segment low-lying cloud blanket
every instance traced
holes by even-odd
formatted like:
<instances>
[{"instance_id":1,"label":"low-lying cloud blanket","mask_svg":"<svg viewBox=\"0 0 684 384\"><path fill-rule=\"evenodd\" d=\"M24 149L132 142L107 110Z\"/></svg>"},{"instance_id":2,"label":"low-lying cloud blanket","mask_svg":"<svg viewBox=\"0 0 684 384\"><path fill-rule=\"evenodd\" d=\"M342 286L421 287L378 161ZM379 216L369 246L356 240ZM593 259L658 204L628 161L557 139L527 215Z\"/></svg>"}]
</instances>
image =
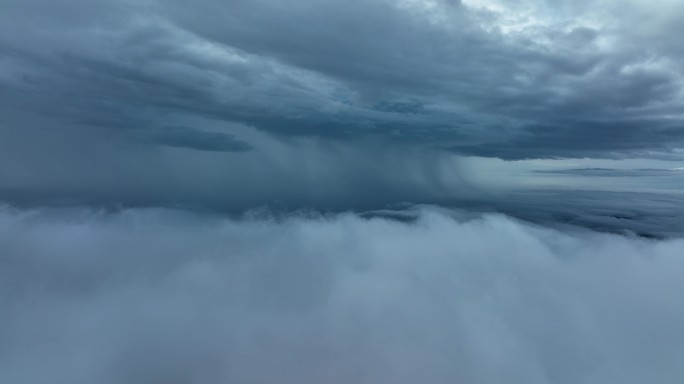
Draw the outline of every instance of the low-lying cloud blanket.
<instances>
[{"instance_id":1,"label":"low-lying cloud blanket","mask_svg":"<svg viewBox=\"0 0 684 384\"><path fill-rule=\"evenodd\" d=\"M684 288L684 239L653 240L575 229L559 230L540 227L501 215L468 214L427 207L420 209L417 219L408 222L346 214L299 213L276 216L260 211L237 218L158 209L132 209L111 213L80 209L47 209L19 210L5 207L0 214L0 382L32 384L189 383L680 383L684 373L684 303L676 297Z\"/></svg>"}]
</instances>

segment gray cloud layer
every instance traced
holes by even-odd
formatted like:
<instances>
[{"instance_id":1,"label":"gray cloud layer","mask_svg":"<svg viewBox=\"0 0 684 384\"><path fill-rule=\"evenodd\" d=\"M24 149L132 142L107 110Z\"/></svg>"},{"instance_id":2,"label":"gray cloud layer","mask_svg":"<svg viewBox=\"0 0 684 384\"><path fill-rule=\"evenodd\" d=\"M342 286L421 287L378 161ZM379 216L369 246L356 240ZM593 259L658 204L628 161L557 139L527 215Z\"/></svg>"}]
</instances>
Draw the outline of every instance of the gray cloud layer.
<instances>
[{"instance_id":1,"label":"gray cloud layer","mask_svg":"<svg viewBox=\"0 0 684 384\"><path fill-rule=\"evenodd\" d=\"M191 126L179 133L173 121L183 115L244 123L284 138L305 135L334 140L372 136L388 141L501 158L667 156L684 143L682 81L683 51L677 37L684 33L684 11L680 0L667 0L654 5L637 0L555 2L553 7L541 1L506 2L427 0L320 1L300 0L283 4L266 0L248 1L107 1L58 0L49 3L13 0L3 2L0 18L0 73L3 140L27 129L69 131L85 129L113 139L213 151L245 151L259 143L242 143L240 137L207 136L203 126ZM227 126L222 134L233 134Z\"/></svg>"},{"instance_id":2,"label":"gray cloud layer","mask_svg":"<svg viewBox=\"0 0 684 384\"><path fill-rule=\"evenodd\" d=\"M0 215L0 381L4 383L106 384L123 383L350 383L601 383L679 383L684 375L684 302L677 296L684 288L683 240L656 242L614 235L544 229L495 215L465 217L444 211L423 208L413 224L381 219L366 220L354 215L269 217L261 214L238 220L159 210L128 210L113 215L81 210L20 211L4 209Z\"/></svg>"},{"instance_id":3,"label":"gray cloud layer","mask_svg":"<svg viewBox=\"0 0 684 384\"><path fill-rule=\"evenodd\" d=\"M0 382L26 384L281 383L679 383L684 375L684 301L674 296L684 288L682 172L663 160L684 160L684 5L681 0L519 1L495 0L196 0L3 0L0 4L0 198L22 208L0 208ZM663 169L594 168L584 160L558 168L549 161L507 162L494 160L560 158L647 159ZM428 202L502 212L550 227L545 229L497 214L482 215L393 203ZM580 176L623 193L578 191L568 180ZM480 189L474 179L521 185L519 194ZM360 214L292 214L293 207L329 210L374 210ZM260 206L275 208L277 216L254 210L239 218L225 218L216 212L241 211ZM208 214L140 207L185 207ZM468 163L479 163L482 175L469 175ZM90 209L63 208L90 204ZM540 184L556 190L540 192Z\"/></svg>"}]
</instances>

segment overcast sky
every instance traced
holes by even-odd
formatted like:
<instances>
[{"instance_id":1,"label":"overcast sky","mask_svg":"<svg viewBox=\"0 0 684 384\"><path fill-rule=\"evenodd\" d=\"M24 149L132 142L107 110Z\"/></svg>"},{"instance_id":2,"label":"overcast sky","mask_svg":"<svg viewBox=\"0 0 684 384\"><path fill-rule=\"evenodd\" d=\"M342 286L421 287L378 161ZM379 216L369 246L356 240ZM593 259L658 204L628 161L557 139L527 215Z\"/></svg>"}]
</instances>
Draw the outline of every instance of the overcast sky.
<instances>
[{"instance_id":1,"label":"overcast sky","mask_svg":"<svg viewBox=\"0 0 684 384\"><path fill-rule=\"evenodd\" d=\"M585 166L573 167L561 162L543 163L563 170L602 167L585 159L616 161L606 168L625 168L624 160L637 168L675 169L684 166L684 50L679 38L684 32L684 6L680 0L624 1L375 0L327 1L201 0L191 3L184 1L3 0L0 17L0 192L6 200L16 196L141 204L182 203L234 207L285 201L294 205L371 205L396 201L428 202L437 198L470 196L499 183L501 174L521 185L518 169L525 169L524 184L543 175L535 172L536 159L584 159ZM667 183L653 183L659 188L678 189ZM559 184L583 184L567 177ZM543 180L558 184L548 173ZM498 160L526 160L507 164Z\"/></svg>"}]
</instances>

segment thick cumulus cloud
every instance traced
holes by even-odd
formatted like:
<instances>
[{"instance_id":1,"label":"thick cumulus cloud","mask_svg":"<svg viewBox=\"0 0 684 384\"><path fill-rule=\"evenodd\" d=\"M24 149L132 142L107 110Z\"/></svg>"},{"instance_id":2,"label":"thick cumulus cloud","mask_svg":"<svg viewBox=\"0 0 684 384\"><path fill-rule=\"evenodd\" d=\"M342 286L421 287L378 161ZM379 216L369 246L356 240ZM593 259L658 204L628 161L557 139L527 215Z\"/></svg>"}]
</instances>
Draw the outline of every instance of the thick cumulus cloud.
<instances>
[{"instance_id":1,"label":"thick cumulus cloud","mask_svg":"<svg viewBox=\"0 0 684 384\"><path fill-rule=\"evenodd\" d=\"M186 116L244 123L280 137L312 136L329 140L375 136L389 142L440 148L461 153L505 158L570 157L681 156L672 150L682 147L682 61L684 53L678 39L684 30L684 4L679 0L651 3L638 0L566 1L561 2L478 0L320 1L300 0L283 3L263 0L251 1L108 1L59 0L50 2L4 0L0 20L0 103L3 135L11 137L29 128L64 132L75 135L82 129L105 140L124 139L152 146L184 147L202 151L245 152L257 144L246 142L227 126L207 137L205 126L181 126L173 121ZM82 134L82 145L89 145L92 137Z\"/></svg>"},{"instance_id":2,"label":"thick cumulus cloud","mask_svg":"<svg viewBox=\"0 0 684 384\"><path fill-rule=\"evenodd\" d=\"M684 304L677 295L684 289L684 244L682 240L656 241L577 230L560 231L540 228L499 215L474 215L427 208L412 212L413 220L366 219L350 214L327 216L308 214L275 217L259 212L237 219L161 210L126 210L115 214L68 210L22 211L5 207L0 217L0 381L8 383L279 383L455 383L679 383L684 375Z\"/></svg>"}]
</instances>

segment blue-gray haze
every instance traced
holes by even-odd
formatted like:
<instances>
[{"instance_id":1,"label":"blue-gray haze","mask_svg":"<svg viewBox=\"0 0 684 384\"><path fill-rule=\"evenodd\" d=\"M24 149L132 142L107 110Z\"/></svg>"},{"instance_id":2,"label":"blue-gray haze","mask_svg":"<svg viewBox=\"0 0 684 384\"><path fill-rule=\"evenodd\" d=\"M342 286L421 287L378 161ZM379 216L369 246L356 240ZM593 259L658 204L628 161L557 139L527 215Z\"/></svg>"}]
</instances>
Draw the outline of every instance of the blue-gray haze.
<instances>
[{"instance_id":1,"label":"blue-gray haze","mask_svg":"<svg viewBox=\"0 0 684 384\"><path fill-rule=\"evenodd\" d=\"M684 0L195 0L0 0L0 384L425 383L680 384L684 375Z\"/></svg>"}]
</instances>

